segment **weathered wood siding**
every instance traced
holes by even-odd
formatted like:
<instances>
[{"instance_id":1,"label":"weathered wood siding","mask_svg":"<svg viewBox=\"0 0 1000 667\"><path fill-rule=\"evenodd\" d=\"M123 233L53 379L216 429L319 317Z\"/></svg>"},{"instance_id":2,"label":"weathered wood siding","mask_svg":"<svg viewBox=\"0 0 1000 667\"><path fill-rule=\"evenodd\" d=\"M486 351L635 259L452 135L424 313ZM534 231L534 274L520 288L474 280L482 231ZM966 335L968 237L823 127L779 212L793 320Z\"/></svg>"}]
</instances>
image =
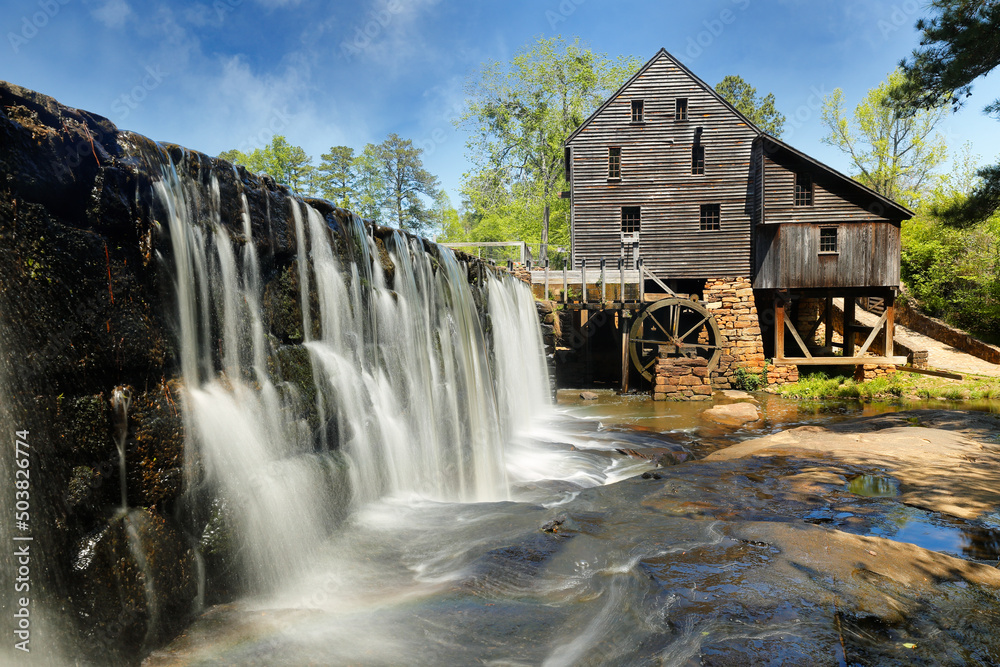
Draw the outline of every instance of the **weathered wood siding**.
<instances>
[{"instance_id":1,"label":"weathered wood siding","mask_svg":"<svg viewBox=\"0 0 1000 667\"><path fill-rule=\"evenodd\" d=\"M750 244L754 184L750 174L751 149L756 132L665 54L660 55L570 142L573 219L573 261L576 268L584 258L589 266L596 266L602 257L615 258L620 254L621 207L641 206L640 254L648 268L664 279L746 275L751 267ZM722 229L715 231L700 230L700 205L720 204ZM702 128L700 142L705 148L705 175L692 175L692 151L698 126ZM621 146L621 181L608 180L608 147ZM644 102L644 124L631 124L631 101L638 99ZM675 99L688 98L688 121L674 120Z\"/></svg>"},{"instance_id":2,"label":"weathered wood siding","mask_svg":"<svg viewBox=\"0 0 1000 667\"><path fill-rule=\"evenodd\" d=\"M814 178L812 206L794 206L796 167L791 163L781 164L765 154L763 158L764 170L763 219L765 223L850 221L889 221L881 204L873 198L859 197L856 191L851 192L836 180L824 177L823 173L804 165L800 167Z\"/></svg>"},{"instance_id":3,"label":"weathered wood siding","mask_svg":"<svg viewBox=\"0 0 1000 667\"><path fill-rule=\"evenodd\" d=\"M768 223L756 228L754 289L837 288L862 287L899 287L900 227L898 223L874 222L842 222L834 217L819 223ZM838 230L838 252L834 254L820 254L820 228L836 226Z\"/></svg>"}]
</instances>

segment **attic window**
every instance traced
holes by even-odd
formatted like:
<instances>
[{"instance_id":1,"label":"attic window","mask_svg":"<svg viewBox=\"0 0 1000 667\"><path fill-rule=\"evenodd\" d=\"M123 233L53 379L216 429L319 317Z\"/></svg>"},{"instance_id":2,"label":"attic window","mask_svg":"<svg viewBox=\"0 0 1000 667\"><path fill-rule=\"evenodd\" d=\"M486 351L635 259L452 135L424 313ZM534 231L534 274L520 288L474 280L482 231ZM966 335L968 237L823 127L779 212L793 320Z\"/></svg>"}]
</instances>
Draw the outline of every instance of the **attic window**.
<instances>
[{"instance_id":1,"label":"attic window","mask_svg":"<svg viewBox=\"0 0 1000 667\"><path fill-rule=\"evenodd\" d=\"M608 147L608 179L621 179L621 147Z\"/></svg>"},{"instance_id":2,"label":"attic window","mask_svg":"<svg viewBox=\"0 0 1000 667\"><path fill-rule=\"evenodd\" d=\"M692 151L692 166L691 173L694 175L703 175L705 172L705 149L703 145L699 144L694 144Z\"/></svg>"},{"instance_id":3,"label":"attic window","mask_svg":"<svg viewBox=\"0 0 1000 667\"><path fill-rule=\"evenodd\" d=\"M820 254L829 253L838 253L838 229L835 227L825 227L820 229L820 243L819 250Z\"/></svg>"},{"instance_id":4,"label":"attic window","mask_svg":"<svg viewBox=\"0 0 1000 667\"><path fill-rule=\"evenodd\" d=\"M702 204L700 208L700 230L713 231L717 231L721 229L721 204Z\"/></svg>"},{"instance_id":5,"label":"attic window","mask_svg":"<svg viewBox=\"0 0 1000 667\"><path fill-rule=\"evenodd\" d=\"M795 206L809 206L813 205L813 184L811 178L807 175L801 173L797 173L795 179L795 198L794 202Z\"/></svg>"},{"instance_id":6,"label":"attic window","mask_svg":"<svg viewBox=\"0 0 1000 667\"><path fill-rule=\"evenodd\" d=\"M684 121L688 120L688 98L677 98L675 104L675 121Z\"/></svg>"},{"instance_id":7,"label":"attic window","mask_svg":"<svg viewBox=\"0 0 1000 667\"><path fill-rule=\"evenodd\" d=\"M635 206L633 207L622 207L621 212L621 232L624 234L633 234L639 232L641 220L641 207Z\"/></svg>"},{"instance_id":8,"label":"attic window","mask_svg":"<svg viewBox=\"0 0 1000 667\"><path fill-rule=\"evenodd\" d=\"M640 123L644 122L643 111L644 113L644 104L643 100L632 100L631 105L631 123Z\"/></svg>"}]
</instances>

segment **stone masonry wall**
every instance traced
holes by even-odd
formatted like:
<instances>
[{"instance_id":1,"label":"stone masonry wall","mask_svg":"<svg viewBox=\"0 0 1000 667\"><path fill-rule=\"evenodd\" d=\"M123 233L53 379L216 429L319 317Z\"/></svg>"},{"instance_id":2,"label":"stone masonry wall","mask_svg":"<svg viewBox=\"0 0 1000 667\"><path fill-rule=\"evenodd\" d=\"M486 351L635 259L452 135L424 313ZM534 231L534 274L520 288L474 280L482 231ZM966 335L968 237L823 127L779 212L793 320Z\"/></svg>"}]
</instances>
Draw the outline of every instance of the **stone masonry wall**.
<instances>
[{"instance_id":1,"label":"stone masonry wall","mask_svg":"<svg viewBox=\"0 0 1000 667\"><path fill-rule=\"evenodd\" d=\"M709 372L707 367L708 361L703 358L670 357L666 352L661 352L656 365L654 380L653 400L657 401L670 400L707 400L711 397L713 390Z\"/></svg>"},{"instance_id":2,"label":"stone masonry wall","mask_svg":"<svg viewBox=\"0 0 1000 667\"><path fill-rule=\"evenodd\" d=\"M718 367L711 375L713 387L720 389L732 388L737 368L744 367L749 374L759 375L766 364L768 385L798 382L798 367L791 365L777 365L766 363L758 313L751 282L748 277L723 277L706 282L703 298L709 311L714 314L722 336L723 348Z\"/></svg>"},{"instance_id":3,"label":"stone masonry wall","mask_svg":"<svg viewBox=\"0 0 1000 667\"><path fill-rule=\"evenodd\" d=\"M751 282L747 277L712 279L706 282L703 298L707 308L715 317L722 336L722 351L717 368L712 373L713 385L721 389L731 388L737 367L744 367L750 373L759 374L765 363L764 351Z\"/></svg>"}]
</instances>

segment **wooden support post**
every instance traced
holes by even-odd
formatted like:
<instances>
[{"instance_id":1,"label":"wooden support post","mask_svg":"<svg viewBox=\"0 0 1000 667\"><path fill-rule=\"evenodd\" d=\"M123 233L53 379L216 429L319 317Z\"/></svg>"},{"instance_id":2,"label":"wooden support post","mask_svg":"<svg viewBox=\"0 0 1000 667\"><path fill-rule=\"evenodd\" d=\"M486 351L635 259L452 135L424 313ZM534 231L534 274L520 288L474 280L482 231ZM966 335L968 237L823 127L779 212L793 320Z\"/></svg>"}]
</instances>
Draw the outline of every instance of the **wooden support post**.
<instances>
[{"instance_id":1,"label":"wooden support post","mask_svg":"<svg viewBox=\"0 0 1000 667\"><path fill-rule=\"evenodd\" d=\"M564 304L568 302L568 280L567 267L564 263L563 274L563 300Z\"/></svg>"},{"instance_id":2,"label":"wooden support post","mask_svg":"<svg viewBox=\"0 0 1000 667\"><path fill-rule=\"evenodd\" d=\"M774 302L774 323L775 345L774 355L776 359L783 359L785 355L785 345L784 341L785 323L786 316L785 309L785 303L780 296L775 295Z\"/></svg>"},{"instance_id":3,"label":"wooden support post","mask_svg":"<svg viewBox=\"0 0 1000 667\"><path fill-rule=\"evenodd\" d=\"M607 284L606 263L606 259L602 258L600 262L601 278L601 283L602 287L601 298L602 306L606 303L607 299Z\"/></svg>"},{"instance_id":4,"label":"wooden support post","mask_svg":"<svg viewBox=\"0 0 1000 667\"><path fill-rule=\"evenodd\" d=\"M549 301L550 290L549 281L549 261L546 259L544 263L544 280L545 284L544 293L544 297L546 301Z\"/></svg>"},{"instance_id":5,"label":"wooden support post","mask_svg":"<svg viewBox=\"0 0 1000 667\"><path fill-rule=\"evenodd\" d=\"M855 357L855 332L856 300L854 297L844 297L844 357Z\"/></svg>"},{"instance_id":6,"label":"wooden support post","mask_svg":"<svg viewBox=\"0 0 1000 667\"><path fill-rule=\"evenodd\" d=\"M827 297L825 300L824 317L825 331L824 342L824 347L827 351L826 354L830 354L829 350L832 350L834 326L833 323L833 310L832 297Z\"/></svg>"},{"instance_id":7,"label":"wooden support post","mask_svg":"<svg viewBox=\"0 0 1000 667\"><path fill-rule=\"evenodd\" d=\"M624 305L625 299L625 277L624 258L620 258L618 262L620 276L619 295L621 303Z\"/></svg>"},{"instance_id":8,"label":"wooden support post","mask_svg":"<svg viewBox=\"0 0 1000 667\"><path fill-rule=\"evenodd\" d=\"M621 333L622 337L621 380L621 389L622 393L627 392L629 385L628 381L629 371L629 319L624 317L625 311L622 310L620 319L622 331Z\"/></svg>"},{"instance_id":9,"label":"wooden support post","mask_svg":"<svg viewBox=\"0 0 1000 667\"><path fill-rule=\"evenodd\" d=\"M587 304L588 300L587 289L586 266L586 258L581 261L581 279L582 301L583 304Z\"/></svg>"},{"instance_id":10,"label":"wooden support post","mask_svg":"<svg viewBox=\"0 0 1000 667\"><path fill-rule=\"evenodd\" d=\"M643 259L639 258L637 261L637 266L639 277L638 276L639 283L638 287L639 295L639 301L641 304L644 300L644 268Z\"/></svg>"},{"instance_id":11,"label":"wooden support post","mask_svg":"<svg viewBox=\"0 0 1000 667\"><path fill-rule=\"evenodd\" d=\"M885 327L885 347L883 355L887 357L894 357L894 294L884 298L886 320Z\"/></svg>"}]
</instances>

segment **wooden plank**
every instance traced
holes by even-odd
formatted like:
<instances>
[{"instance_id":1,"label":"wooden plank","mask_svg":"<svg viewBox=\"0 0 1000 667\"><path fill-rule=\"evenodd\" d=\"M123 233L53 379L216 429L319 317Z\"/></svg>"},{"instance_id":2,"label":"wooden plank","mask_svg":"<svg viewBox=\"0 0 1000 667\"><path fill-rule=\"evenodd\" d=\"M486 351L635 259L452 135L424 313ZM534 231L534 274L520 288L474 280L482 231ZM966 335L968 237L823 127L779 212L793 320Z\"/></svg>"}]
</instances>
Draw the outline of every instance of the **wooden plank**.
<instances>
[{"instance_id":1,"label":"wooden plank","mask_svg":"<svg viewBox=\"0 0 1000 667\"><path fill-rule=\"evenodd\" d=\"M775 364L799 365L829 365L833 366L840 365L861 365L865 364L886 365L892 365L896 366L904 364L909 360L904 356L899 356L887 357L883 356L875 357L852 357L826 356L822 357L816 356L811 358L777 357L773 360Z\"/></svg>"},{"instance_id":2,"label":"wooden plank","mask_svg":"<svg viewBox=\"0 0 1000 667\"><path fill-rule=\"evenodd\" d=\"M791 320L787 312L782 308L782 312L784 319L784 323L791 333L794 339L807 358L811 358L812 356Z\"/></svg>"},{"instance_id":3,"label":"wooden plank","mask_svg":"<svg viewBox=\"0 0 1000 667\"><path fill-rule=\"evenodd\" d=\"M921 374L938 377L961 380L965 378L963 375L955 373L919 368L908 365L897 365L896 370Z\"/></svg>"}]
</instances>

